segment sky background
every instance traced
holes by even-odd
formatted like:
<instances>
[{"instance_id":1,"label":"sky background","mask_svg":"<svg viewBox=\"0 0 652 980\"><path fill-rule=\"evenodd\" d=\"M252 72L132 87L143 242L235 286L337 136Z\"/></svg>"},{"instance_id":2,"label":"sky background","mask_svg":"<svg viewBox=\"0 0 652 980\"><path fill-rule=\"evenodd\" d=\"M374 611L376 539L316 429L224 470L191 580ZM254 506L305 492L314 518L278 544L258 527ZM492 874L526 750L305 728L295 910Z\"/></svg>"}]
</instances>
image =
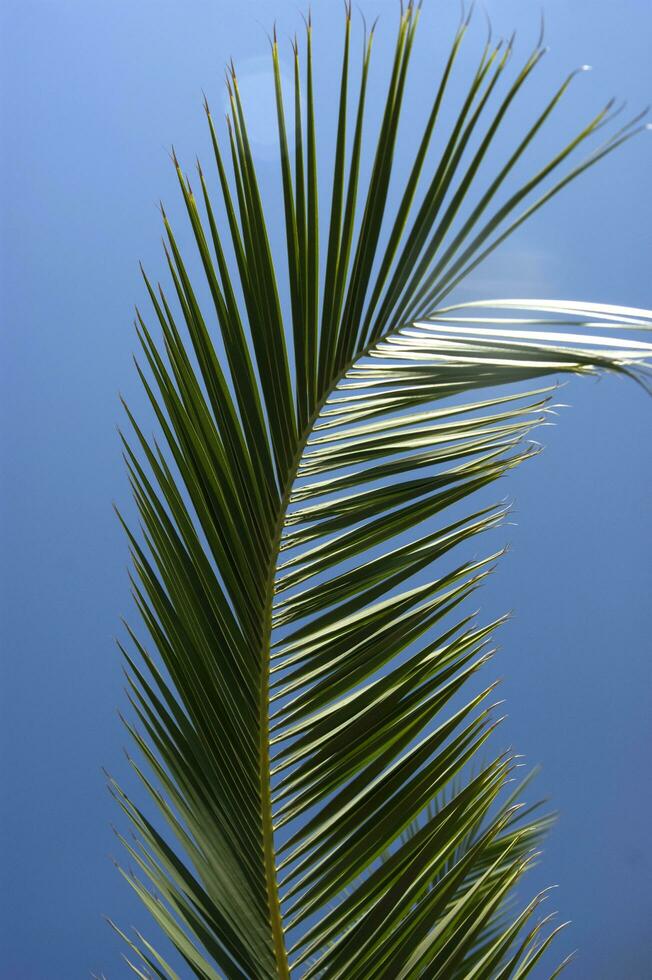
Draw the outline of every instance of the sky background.
<instances>
[{"instance_id":1,"label":"sky background","mask_svg":"<svg viewBox=\"0 0 652 980\"><path fill-rule=\"evenodd\" d=\"M233 55L242 77L274 238L280 241L278 168L270 146L267 37L275 17L282 40L301 27L302 3L210 0L4 0L1 16L1 346L2 488L1 684L0 975L5 980L69 980L103 972L111 980L127 976L120 943L101 918L106 913L126 926L149 922L110 862L116 847L109 823L120 818L105 788L101 765L124 777L123 736L116 709L125 705L119 657L114 645L121 614L130 613L126 544L110 505L114 499L132 516L116 431L121 390L141 417L147 414L131 363L133 302L144 300L136 260L163 276L157 201L162 197L174 218L182 216L167 151L172 142L189 169L197 152L209 159L200 89L220 108L224 62ZM499 737L543 767L537 787L561 813L530 887L558 883L554 904L574 924L558 948L581 950L570 976L600 980L644 980L652 972L652 863L649 844L652 671L650 660L652 401L633 384L608 379L572 382L562 397L574 406L539 434L548 451L509 478L518 524L506 530L513 549L482 595L485 613L515 610L498 662L509 718ZM541 212L466 284L461 296L555 296L651 307L652 133L627 145ZM626 98L633 113L652 100L652 7L647 0L544 0L549 54L505 131L515 136L531 110L569 70L588 62L595 70L580 77L542 143L550 150L612 95ZM453 0L425 0L399 154L405 152L460 12ZM330 160L342 26L339 4L314 0L318 99L324 160ZM518 28L518 52L523 58L539 34L540 3L527 0L484 0L498 35ZM382 63L394 40L398 2L362 0L367 18L381 14L372 83L382 93ZM481 10L468 49L476 54L486 31Z\"/></svg>"}]
</instances>

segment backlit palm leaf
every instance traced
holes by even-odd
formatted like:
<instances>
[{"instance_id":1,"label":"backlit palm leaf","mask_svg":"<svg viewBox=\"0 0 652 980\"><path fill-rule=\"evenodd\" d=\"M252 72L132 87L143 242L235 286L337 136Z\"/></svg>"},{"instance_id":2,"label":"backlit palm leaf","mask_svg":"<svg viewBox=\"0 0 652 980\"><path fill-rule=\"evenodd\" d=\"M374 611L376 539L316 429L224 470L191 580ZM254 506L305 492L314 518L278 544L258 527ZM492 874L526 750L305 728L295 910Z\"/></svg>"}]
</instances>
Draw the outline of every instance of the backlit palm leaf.
<instances>
[{"instance_id":1,"label":"backlit palm leaf","mask_svg":"<svg viewBox=\"0 0 652 980\"><path fill-rule=\"evenodd\" d=\"M467 84L465 100L435 159L428 149L469 23L461 24L433 92L431 112L395 213L386 208L405 82L419 11L411 4L402 16L376 145L362 137L373 32L366 38L359 76L350 63L350 12L346 19L337 134L323 256L321 252L310 23L305 81L295 43L294 147L284 106L277 43L273 42L287 254L281 263L273 260L235 70L229 76L230 115L225 153L206 105L223 208L212 210L208 176L199 168L197 196L174 160L213 307L203 310L165 213L166 252L175 299L147 284L157 332L138 313L137 328L147 368L138 368L160 426L165 448L145 438L134 417L125 453L143 530L129 535L135 571L133 593L157 656L131 631L126 659L135 724L127 724L143 760L132 762L162 820L110 783L135 830L135 842L124 839L135 873L125 875L177 951L185 973L202 977L525 978L536 965L556 930L537 914L542 895L521 910L507 899L533 858L549 818L533 816L506 790L517 762L511 754L486 755L496 723L492 685L466 686L491 656L496 623L478 623L467 602L501 555L490 547L473 559L455 550L501 524L507 509L470 498L538 451L527 435L550 411L556 375L613 370L645 381L649 343L611 338L611 327L631 332L652 326L647 311L566 302L501 300L446 306L444 297L508 235L566 184L638 131L635 119L575 162L572 153L611 120L607 105L523 184L505 193L504 183L571 83L566 79L496 171L484 178L482 166L512 102L544 54L540 45L512 72L512 44L487 43ZM145 937L124 935L137 976L177 977L178 973ZM359 181L362 153L373 154L367 186ZM281 300L287 275L292 325L285 323Z\"/></svg>"}]
</instances>

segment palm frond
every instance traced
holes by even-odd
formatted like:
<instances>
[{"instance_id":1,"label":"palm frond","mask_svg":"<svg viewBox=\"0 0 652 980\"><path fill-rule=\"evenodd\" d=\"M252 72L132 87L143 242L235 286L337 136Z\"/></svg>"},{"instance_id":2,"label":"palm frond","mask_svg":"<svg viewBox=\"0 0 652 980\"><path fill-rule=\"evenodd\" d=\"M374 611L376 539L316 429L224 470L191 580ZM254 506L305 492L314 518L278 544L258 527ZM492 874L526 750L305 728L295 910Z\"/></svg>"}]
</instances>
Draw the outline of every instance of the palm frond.
<instances>
[{"instance_id":1,"label":"palm frond","mask_svg":"<svg viewBox=\"0 0 652 980\"><path fill-rule=\"evenodd\" d=\"M287 255L274 261L235 68L228 70L230 170L207 104L222 210L213 209L207 173L198 165L200 205L175 155L174 163L213 309L205 313L165 211L166 256L175 299L145 280L161 343L138 312L136 326L145 364L137 367L164 441L149 440L127 409L133 436L124 439L125 458L141 521L141 534L126 528L134 564L133 593L156 655L130 630L124 654L134 721L125 722L142 760L130 760L152 803L144 806L110 781L137 839L122 839L136 871L124 875L171 944L186 972L199 977L459 978L528 976L558 931L536 913L543 895L516 911L509 895L534 859L550 818L534 816L507 789L519 762L514 755L489 753L497 718L493 684L469 685L493 655L497 622L481 624L467 604L503 552L463 557L477 536L501 526L508 508L486 502L483 491L539 450L528 437L552 409L557 375L615 371L648 385L652 344L609 334L651 329L652 312L627 308L545 300L503 300L443 305L460 281L532 213L640 128L636 118L575 161L574 153L615 115L608 104L506 198L502 185L560 102L573 78L566 79L486 184L482 169L514 101L545 53L539 44L506 83L515 46L488 41L468 81L462 107L433 161L430 145L470 23L465 18L452 40L416 154L393 214L386 205L420 7L410 3L402 14L368 182L360 179L373 28L364 41L356 98L352 99L351 10L347 8L328 220L320 221L311 22L307 23L305 80L294 41L294 153L283 96L277 40L272 41ZM137 976L177 977L177 971L147 938L118 931L130 948L128 964ZM291 316L282 315L285 275ZM321 280L320 229L325 230Z\"/></svg>"}]
</instances>

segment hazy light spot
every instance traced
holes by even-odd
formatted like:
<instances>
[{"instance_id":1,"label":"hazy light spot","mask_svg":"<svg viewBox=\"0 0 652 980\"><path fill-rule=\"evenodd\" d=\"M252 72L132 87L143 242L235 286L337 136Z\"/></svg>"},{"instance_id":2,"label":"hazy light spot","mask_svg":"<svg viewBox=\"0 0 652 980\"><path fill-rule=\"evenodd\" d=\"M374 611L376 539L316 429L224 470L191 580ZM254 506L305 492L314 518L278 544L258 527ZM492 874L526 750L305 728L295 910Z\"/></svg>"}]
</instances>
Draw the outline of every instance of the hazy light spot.
<instances>
[{"instance_id":1,"label":"hazy light spot","mask_svg":"<svg viewBox=\"0 0 652 980\"><path fill-rule=\"evenodd\" d=\"M236 76L244 110L250 144L254 155L261 160L275 159L278 151L277 111L275 98L274 79L271 56L248 58L236 65ZM285 116L289 147L292 152L294 145L294 102L293 81L290 69L281 62L281 77L285 108ZM223 98L225 112L231 112L228 97L225 91Z\"/></svg>"}]
</instances>

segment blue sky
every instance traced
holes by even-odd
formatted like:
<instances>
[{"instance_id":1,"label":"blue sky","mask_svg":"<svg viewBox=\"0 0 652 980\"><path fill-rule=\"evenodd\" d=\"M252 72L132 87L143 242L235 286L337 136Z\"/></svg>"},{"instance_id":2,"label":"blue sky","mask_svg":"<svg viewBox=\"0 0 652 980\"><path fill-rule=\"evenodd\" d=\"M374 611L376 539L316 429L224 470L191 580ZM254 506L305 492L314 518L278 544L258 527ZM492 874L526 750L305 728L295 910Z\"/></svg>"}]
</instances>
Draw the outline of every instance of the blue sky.
<instances>
[{"instance_id":1,"label":"blue sky","mask_svg":"<svg viewBox=\"0 0 652 980\"><path fill-rule=\"evenodd\" d=\"M182 216L167 152L171 143L189 168L196 152L209 156L200 90L219 108L224 64L233 55L249 98L263 189L274 204L279 172L269 142L266 32L276 18L280 38L302 27L298 1L116 0L5 0L0 18L2 91L1 276L2 521L1 802L0 974L8 980L63 980L103 972L111 980L126 976L119 943L101 918L107 913L126 925L148 922L110 862L116 848L109 822L120 819L105 789L101 766L124 775L123 733L115 710L125 705L120 661L112 640L129 605L126 545L110 506L115 499L131 513L116 433L119 390L142 413L146 412L131 363L133 302L144 300L136 260L163 275L157 202L162 196L174 218ZM555 905L574 925L560 948L581 950L573 977L643 980L651 963L652 866L647 839L652 792L649 759L652 732L650 652L652 403L636 386L607 379L572 383L562 397L574 406L540 434L547 453L513 475L508 491L516 500L516 525L507 529L512 551L481 597L486 614L514 609L498 664L510 716L500 737L544 767L537 786L561 814L531 888L556 882ZM557 296L650 307L651 134L637 139L574 185L514 237L465 287L462 296ZM548 54L530 92L535 103L572 68L588 62L594 71L579 78L549 133L554 144L613 95L626 99L632 113L652 100L652 8L646 0L544 0ZM318 100L325 146L335 125L333 87L341 35L340 4L315 0ZM414 114L458 18L457 2L427 0L415 52L411 97ZM537 40L541 4L526 0L484 0L498 35L517 27L520 52ZM360 0L368 19L381 14L373 80L381 85L383 55L392 45L398 5L394 0ZM514 110L513 128L528 117L527 98ZM485 27L479 11L472 48L482 43ZM281 213L271 207L273 237L279 238ZM410 147L410 109L405 116L406 146Z\"/></svg>"}]
</instances>

